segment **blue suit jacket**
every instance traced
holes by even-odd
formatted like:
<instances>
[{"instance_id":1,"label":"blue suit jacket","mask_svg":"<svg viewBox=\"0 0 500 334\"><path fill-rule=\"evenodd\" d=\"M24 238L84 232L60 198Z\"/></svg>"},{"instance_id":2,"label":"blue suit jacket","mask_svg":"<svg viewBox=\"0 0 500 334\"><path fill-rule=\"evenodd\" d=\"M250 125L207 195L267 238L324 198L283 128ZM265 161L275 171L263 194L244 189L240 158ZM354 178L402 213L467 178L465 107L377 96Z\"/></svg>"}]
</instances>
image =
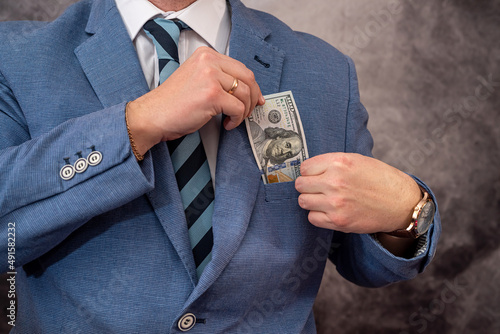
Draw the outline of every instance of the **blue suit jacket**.
<instances>
[{"instance_id":1,"label":"blue suit jacket","mask_svg":"<svg viewBox=\"0 0 500 334\"><path fill-rule=\"evenodd\" d=\"M193 313L199 320L192 333L314 333L315 329L312 307L328 255L344 277L360 285L378 286L413 277L424 269L434 254L440 228L438 214L428 234L428 247L424 254L409 260L394 257L367 235L345 234L317 228L307 222L307 213L298 206L294 183L263 185L244 125L232 131L221 133L216 174L216 195L213 222L214 241L213 258L198 282L183 211L167 147L164 142L152 148L142 163L138 163L131 152L124 116L124 103L149 92L133 46L113 0L84 0L71 7L56 21L49 23L1 23L0 29L0 213L2 271L9 271L7 260L7 228L15 223L18 312L15 333L176 333L178 321L185 313ZM309 35L295 32L270 15L248 9L238 0L231 0L232 12L230 56L242 62L253 71L264 95L291 89L299 108L311 156L338 151L371 155L372 139L366 127L367 114L359 99L356 74L352 61L324 42ZM59 172L67 156L73 164L79 151L86 157L93 146L103 154L103 162L68 181L61 180Z\"/></svg>"}]
</instances>

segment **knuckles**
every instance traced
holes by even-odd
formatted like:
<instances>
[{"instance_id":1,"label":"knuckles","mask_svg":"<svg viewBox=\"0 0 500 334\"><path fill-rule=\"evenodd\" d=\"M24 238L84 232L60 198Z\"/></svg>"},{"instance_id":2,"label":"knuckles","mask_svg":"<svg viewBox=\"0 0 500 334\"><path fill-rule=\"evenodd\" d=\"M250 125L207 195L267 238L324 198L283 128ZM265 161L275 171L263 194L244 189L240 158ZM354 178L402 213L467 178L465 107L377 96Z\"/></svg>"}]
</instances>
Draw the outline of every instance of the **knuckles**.
<instances>
[{"instance_id":1,"label":"knuckles","mask_svg":"<svg viewBox=\"0 0 500 334\"><path fill-rule=\"evenodd\" d=\"M352 167L353 163L353 157L348 153L337 153L339 154L335 154L331 157L333 165L337 167L344 168L348 168Z\"/></svg>"},{"instance_id":2,"label":"knuckles","mask_svg":"<svg viewBox=\"0 0 500 334\"><path fill-rule=\"evenodd\" d=\"M200 72L202 76L209 78L210 78L214 77L217 73L217 70L210 66L205 66Z\"/></svg>"},{"instance_id":3,"label":"knuckles","mask_svg":"<svg viewBox=\"0 0 500 334\"><path fill-rule=\"evenodd\" d=\"M248 83L254 85L252 84L256 83L255 75L251 70L247 69L244 71L245 73L243 80Z\"/></svg>"},{"instance_id":4,"label":"knuckles","mask_svg":"<svg viewBox=\"0 0 500 334\"><path fill-rule=\"evenodd\" d=\"M215 51L208 47L204 46L198 48L193 52L192 57L194 59L201 62L206 62L210 63L214 61L217 54Z\"/></svg>"},{"instance_id":5,"label":"knuckles","mask_svg":"<svg viewBox=\"0 0 500 334\"><path fill-rule=\"evenodd\" d=\"M250 98L250 88L246 85L241 85L236 89L240 89L241 94L247 98Z\"/></svg>"},{"instance_id":6,"label":"knuckles","mask_svg":"<svg viewBox=\"0 0 500 334\"><path fill-rule=\"evenodd\" d=\"M203 88L203 95L205 100L208 101L216 101L218 98L221 92L220 91L220 85L218 84L214 81L207 81L207 85L206 86L204 90Z\"/></svg>"},{"instance_id":7,"label":"knuckles","mask_svg":"<svg viewBox=\"0 0 500 334\"><path fill-rule=\"evenodd\" d=\"M348 229L350 225L350 223L347 218L339 214L327 214L327 216L330 222L332 228L339 231L344 231L344 232L348 231Z\"/></svg>"},{"instance_id":8,"label":"knuckles","mask_svg":"<svg viewBox=\"0 0 500 334\"><path fill-rule=\"evenodd\" d=\"M238 118L239 120L241 116L241 121L242 121L244 116L246 112L246 108L245 104L241 101L237 101L239 102L235 105L235 110L238 115L239 115Z\"/></svg>"}]
</instances>

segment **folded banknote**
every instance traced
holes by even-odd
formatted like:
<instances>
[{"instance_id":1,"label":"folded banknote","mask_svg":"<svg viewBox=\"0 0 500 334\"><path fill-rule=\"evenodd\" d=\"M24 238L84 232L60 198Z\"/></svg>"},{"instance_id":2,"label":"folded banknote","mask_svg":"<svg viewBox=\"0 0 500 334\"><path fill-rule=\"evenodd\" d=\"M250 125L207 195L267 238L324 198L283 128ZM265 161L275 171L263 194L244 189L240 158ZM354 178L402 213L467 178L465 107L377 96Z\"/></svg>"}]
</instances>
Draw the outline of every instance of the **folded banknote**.
<instances>
[{"instance_id":1,"label":"folded banknote","mask_svg":"<svg viewBox=\"0 0 500 334\"><path fill-rule=\"evenodd\" d=\"M309 158L308 154L307 145L299 112L295 102L291 91L284 92L265 96L267 102L262 106L257 106L250 117L245 120L248 134L255 159L262 173L264 184L286 182L292 182L300 176L300 166L302 162Z\"/></svg>"}]
</instances>

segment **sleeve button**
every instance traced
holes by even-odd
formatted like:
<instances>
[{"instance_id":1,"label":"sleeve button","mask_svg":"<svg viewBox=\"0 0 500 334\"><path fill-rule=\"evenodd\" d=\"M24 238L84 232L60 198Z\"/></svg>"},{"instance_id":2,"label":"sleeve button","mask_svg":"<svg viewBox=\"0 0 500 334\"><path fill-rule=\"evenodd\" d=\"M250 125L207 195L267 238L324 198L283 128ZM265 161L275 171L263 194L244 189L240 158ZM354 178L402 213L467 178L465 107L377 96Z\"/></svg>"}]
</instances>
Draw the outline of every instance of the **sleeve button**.
<instances>
[{"instance_id":1,"label":"sleeve button","mask_svg":"<svg viewBox=\"0 0 500 334\"><path fill-rule=\"evenodd\" d=\"M91 166L96 166L101 163L102 159L102 153L98 151L94 151L90 153L87 158L88 164Z\"/></svg>"},{"instance_id":2,"label":"sleeve button","mask_svg":"<svg viewBox=\"0 0 500 334\"><path fill-rule=\"evenodd\" d=\"M86 171L89 165L87 159L83 158L80 158L75 162L74 167L76 173L82 173Z\"/></svg>"},{"instance_id":3,"label":"sleeve button","mask_svg":"<svg viewBox=\"0 0 500 334\"><path fill-rule=\"evenodd\" d=\"M60 171L60 176L63 180L68 181L72 179L75 175L75 169L72 165L68 164L64 166L63 166Z\"/></svg>"}]
</instances>

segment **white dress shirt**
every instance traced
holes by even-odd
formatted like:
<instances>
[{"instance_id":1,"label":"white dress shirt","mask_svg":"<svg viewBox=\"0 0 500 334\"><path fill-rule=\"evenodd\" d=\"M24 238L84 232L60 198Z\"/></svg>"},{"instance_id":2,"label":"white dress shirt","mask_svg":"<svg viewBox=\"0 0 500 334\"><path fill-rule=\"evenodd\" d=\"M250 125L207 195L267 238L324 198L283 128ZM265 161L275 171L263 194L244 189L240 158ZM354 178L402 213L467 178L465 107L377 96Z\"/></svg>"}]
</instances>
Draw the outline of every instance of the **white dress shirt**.
<instances>
[{"instance_id":1,"label":"white dress shirt","mask_svg":"<svg viewBox=\"0 0 500 334\"><path fill-rule=\"evenodd\" d=\"M178 47L180 64L190 57L197 48L203 46L208 46L223 54L227 54L231 27L230 14L225 0L198 0L186 8L176 12L164 12L147 0L115 0L118 9L131 39L134 43L143 72L150 89L156 88L159 80L159 71L157 54L153 43L143 30L144 23L153 18L162 17L169 19L180 19L189 26L192 30L182 30ZM215 179L216 162L221 120L221 115L217 115L199 131L206 153L213 181Z\"/></svg>"}]
</instances>

